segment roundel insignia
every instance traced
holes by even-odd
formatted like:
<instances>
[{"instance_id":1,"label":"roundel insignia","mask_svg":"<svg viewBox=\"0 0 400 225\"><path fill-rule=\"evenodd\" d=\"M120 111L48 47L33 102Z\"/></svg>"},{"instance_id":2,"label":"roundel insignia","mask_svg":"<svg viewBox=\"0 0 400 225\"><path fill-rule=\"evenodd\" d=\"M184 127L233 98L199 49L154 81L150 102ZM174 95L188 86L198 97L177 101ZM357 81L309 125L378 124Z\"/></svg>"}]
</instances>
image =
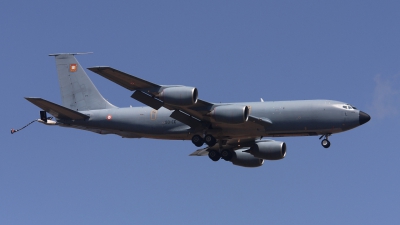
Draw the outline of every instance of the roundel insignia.
<instances>
[{"instance_id":1,"label":"roundel insignia","mask_svg":"<svg viewBox=\"0 0 400 225\"><path fill-rule=\"evenodd\" d=\"M70 72L76 72L77 70L77 64L70 64Z\"/></svg>"},{"instance_id":2,"label":"roundel insignia","mask_svg":"<svg viewBox=\"0 0 400 225\"><path fill-rule=\"evenodd\" d=\"M110 115L107 115L107 120L111 120L112 119L112 115L108 114Z\"/></svg>"}]
</instances>

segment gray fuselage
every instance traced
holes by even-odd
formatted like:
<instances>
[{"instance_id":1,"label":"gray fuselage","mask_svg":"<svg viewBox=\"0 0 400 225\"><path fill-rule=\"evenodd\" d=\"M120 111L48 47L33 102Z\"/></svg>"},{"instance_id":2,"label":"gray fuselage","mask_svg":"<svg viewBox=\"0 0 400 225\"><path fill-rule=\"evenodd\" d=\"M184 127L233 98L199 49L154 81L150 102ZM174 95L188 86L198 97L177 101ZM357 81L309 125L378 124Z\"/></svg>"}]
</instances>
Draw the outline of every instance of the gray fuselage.
<instances>
[{"instance_id":1,"label":"gray fuselage","mask_svg":"<svg viewBox=\"0 0 400 225\"><path fill-rule=\"evenodd\" d=\"M218 138L243 138L266 137L293 136L305 136L331 134L345 131L361 125L360 118L360 111L343 102L328 100L300 100L296 101L251 102L243 103L225 103L248 106L250 110L250 114L257 117L270 119L272 125L265 127L259 125L248 121L241 124L235 124L217 123L210 118L213 123L212 127L193 130L187 125L180 122L170 117L172 111L162 108L155 110L149 107L140 107L118 108L84 111L80 112L91 117L84 121L69 121L58 120L60 126L70 127L87 130L102 134L115 134L129 138L148 138L180 140L190 140L194 134L210 134Z\"/></svg>"}]
</instances>

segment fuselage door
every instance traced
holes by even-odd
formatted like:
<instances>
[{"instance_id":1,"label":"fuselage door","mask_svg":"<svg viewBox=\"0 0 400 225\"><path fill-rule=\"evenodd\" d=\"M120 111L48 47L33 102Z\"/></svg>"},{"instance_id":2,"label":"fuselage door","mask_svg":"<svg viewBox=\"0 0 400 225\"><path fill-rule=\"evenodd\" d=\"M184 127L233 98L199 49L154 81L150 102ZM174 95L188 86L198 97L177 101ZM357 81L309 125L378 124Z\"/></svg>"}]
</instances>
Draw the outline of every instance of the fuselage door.
<instances>
[{"instance_id":1,"label":"fuselage door","mask_svg":"<svg viewBox=\"0 0 400 225\"><path fill-rule=\"evenodd\" d=\"M151 112L150 119L152 120L156 120L157 118L157 110L152 110Z\"/></svg>"}]
</instances>

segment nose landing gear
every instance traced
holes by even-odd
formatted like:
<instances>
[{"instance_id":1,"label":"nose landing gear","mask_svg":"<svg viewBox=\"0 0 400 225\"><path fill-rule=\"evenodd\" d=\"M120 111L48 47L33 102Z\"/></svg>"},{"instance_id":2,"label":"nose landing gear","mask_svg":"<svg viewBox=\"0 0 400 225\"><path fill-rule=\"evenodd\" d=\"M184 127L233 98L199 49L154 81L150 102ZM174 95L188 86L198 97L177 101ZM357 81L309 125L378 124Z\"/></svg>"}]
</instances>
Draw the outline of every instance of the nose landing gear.
<instances>
[{"instance_id":1,"label":"nose landing gear","mask_svg":"<svg viewBox=\"0 0 400 225\"><path fill-rule=\"evenodd\" d=\"M326 137L321 141L321 145L325 148L329 148L330 146L331 145L329 139L328 141L328 137L332 134L324 134L326 135L322 135L319 139L323 139L321 138Z\"/></svg>"}]
</instances>

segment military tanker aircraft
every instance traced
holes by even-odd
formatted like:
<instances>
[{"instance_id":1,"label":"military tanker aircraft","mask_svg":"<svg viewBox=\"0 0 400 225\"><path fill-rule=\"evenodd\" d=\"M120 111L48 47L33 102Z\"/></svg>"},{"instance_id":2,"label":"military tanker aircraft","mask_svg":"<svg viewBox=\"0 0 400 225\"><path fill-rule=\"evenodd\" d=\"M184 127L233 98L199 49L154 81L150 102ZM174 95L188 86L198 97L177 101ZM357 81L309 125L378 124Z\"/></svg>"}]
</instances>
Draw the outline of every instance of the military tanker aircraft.
<instances>
[{"instance_id":1,"label":"military tanker aircraft","mask_svg":"<svg viewBox=\"0 0 400 225\"><path fill-rule=\"evenodd\" d=\"M40 98L26 96L27 100L41 108L40 117L37 121L47 125L54 125L91 131L100 134L115 134L125 138L147 138L171 140L191 140L196 147L206 146L193 152L190 156L199 156L208 155L211 160L216 161L223 159L231 162L235 165L246 167L257 167L263 165L264 160L278 160L284 158L286 154L286 143L262 138L267 137L320 136L321 143L324 148L329 148L331 144L328 139L333 134L346 131L362 125L370 120L370 116L349 104L337 101L329 100L264 101L256 102L228 103L212 103L198 98L198 88L179 85L159 85L106 66L87 68L91 71L133 92L130 97L146 105L145 107L138 107L118 108L107 101L99 92L74 56L85 53L62 53L49 55L55 57L62 98L62 106ZM51 114L55 119L47 118L47 113Z\"/></svg>"}]
</instances>

